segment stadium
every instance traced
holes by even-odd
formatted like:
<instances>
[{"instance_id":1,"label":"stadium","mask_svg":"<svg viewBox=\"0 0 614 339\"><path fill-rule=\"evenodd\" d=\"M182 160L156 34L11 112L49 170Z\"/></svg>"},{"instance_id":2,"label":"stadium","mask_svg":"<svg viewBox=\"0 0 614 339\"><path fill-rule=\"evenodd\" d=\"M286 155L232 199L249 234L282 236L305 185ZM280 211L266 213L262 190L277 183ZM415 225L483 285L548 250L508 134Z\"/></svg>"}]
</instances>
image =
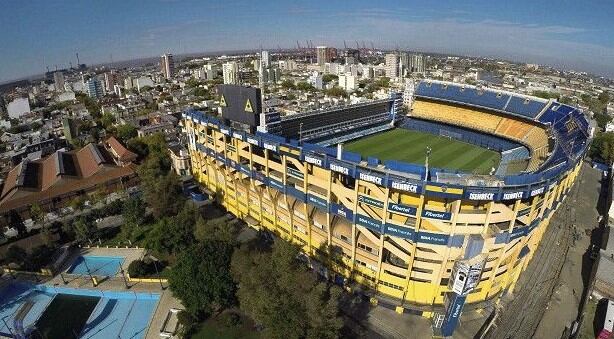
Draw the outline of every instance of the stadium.
<instances>
[{"instance_id":1,"label":"stadium","mask_svg":"<svg viewBox=\"0 0 614 339\"><path fill-rule=\"evenodd\" d=\"M484 87L425 80L416 84L407 107L403 107L403 95L393 92L387 99L285 116L275 112L262 112L259 89L228 85L219 86L222 117L213 117L197 111L185 111L183 125L187 134L194 178L214 194L223 206L255 228L265 229L300 246L308 256L314 269L349 288L362 290L378 305L431 318L437 334L451 335L463 309L483 308L497 302L501 296L513 291L516 281L531 259L552 216L576 179L593 132L583 111L558 102Z\"/></svg>"}]
</instances>

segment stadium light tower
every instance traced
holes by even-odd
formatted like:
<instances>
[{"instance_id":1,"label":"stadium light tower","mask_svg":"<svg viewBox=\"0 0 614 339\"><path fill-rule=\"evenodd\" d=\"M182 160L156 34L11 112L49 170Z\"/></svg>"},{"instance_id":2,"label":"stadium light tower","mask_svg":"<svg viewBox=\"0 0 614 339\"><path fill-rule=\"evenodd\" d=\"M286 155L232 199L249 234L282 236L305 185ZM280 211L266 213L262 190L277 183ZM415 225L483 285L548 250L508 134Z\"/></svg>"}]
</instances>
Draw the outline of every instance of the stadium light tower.
<instances>
[{"instance_id":1,"label":"stadium light tower","mask_svg":"<svg viewBox=\"0 0 614 339\"><path fill-rule=\"evenodd\" d=\"M299 145L303 146L302 145L302 131L303 123L301 122L299 126Z\"/></svg>"},{"instance_id":2,"label":"stadium light tower","mask_svg":"<svg viewBox=\"0 0 614 339\"><path fill-rule=\"evenodd\" d=\"M432 150L430 146L427 146L426 149L426 154L425 165L426 171L425 176L425 180L428 180L429 162L429 157L431 153Z\"/></svg>"}]
</instances>

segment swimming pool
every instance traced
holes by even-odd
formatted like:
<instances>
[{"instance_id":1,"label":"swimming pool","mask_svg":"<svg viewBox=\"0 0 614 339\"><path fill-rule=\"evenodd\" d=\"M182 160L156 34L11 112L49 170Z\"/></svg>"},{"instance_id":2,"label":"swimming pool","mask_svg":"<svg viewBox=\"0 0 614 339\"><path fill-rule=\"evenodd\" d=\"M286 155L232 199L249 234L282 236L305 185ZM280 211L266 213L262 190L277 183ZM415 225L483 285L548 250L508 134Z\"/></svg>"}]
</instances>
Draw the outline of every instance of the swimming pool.
<instances>
[{"instance_id":1,"label":"swimming pool","mask_svg":"<svg viewBox=\"0 0 614 339\"><path fill-rule=\"evenodd\" d=\"M125 259L124 257L114 256L95 256L88 255L84 256L79 256L68 270L67 273L85 275L89 274L97 276L115 276L119 271L121 266Z\"/></svg>"},{"instance_id":2,"label":"swimming pool","mask_svg":"<svg viewBox=\"0 0 614 339\"><path fill-rule=\"evenodd\" d=\"M0 335L8 335L15 332L15 314L17 310L27 303L33 304L23 321L23 329L27 331L32 328L46 311L48 306L57 295L89 296L98 298L96 305L89 315L80 333L79 338L97 339L112 338L144 338L156 308L160 295L156 293L108 291L39 285L35 285L23 283L13 283L0 291L0 319L4 319L10 328L7 328L4 322L0 323Z\"/></svg>"}]
</instances>

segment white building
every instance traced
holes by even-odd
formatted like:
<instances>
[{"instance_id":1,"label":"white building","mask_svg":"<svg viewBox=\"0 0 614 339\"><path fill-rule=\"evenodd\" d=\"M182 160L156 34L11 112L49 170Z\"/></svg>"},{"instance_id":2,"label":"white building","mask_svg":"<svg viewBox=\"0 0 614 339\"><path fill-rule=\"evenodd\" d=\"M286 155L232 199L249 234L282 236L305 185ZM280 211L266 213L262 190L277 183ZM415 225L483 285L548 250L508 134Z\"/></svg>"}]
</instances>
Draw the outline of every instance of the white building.
<instances>
[{"instance_id":1,"label":"white building","mask_svg":"<svg viewBox=\"0 0 614 339\"><path fill-rule=\"evenodd\" d=\"M239 67L237 63L233 61L233 62L224 63L222 69L223 70L223 74L224 84L240 84L239 77Z\"/></svg>"},{"instance_id":2,"label":"white building","mask_svg":"<svg viewBox=\"0 0 614 339\"><path fill-rule=\"evenodd\" d=\"M261 67L267 68L271 66L271 58L269 52L270 51L261 51L260 54L260 59Z\"/></svg>"},{"instance_id":3,"label":"white building","mask_svg":"<svg viewBox=\"0 0 614 339\"><path fill-rule=\"evenodd\" d=\"M7 105L7 113L10 118L17 119L26 114L30 112L30 107L28 98L16 98Z\"/></svg>"},{"instance_id":4,"label":"white building","mask_svg":"<svg viewBox=\"0 0 614 339\"><path fill-rule=\"evenodd\" d=\"M71 91L67 91L58 95L57 100L58 102L62 102L71 101L75 100L75 93Z\"/></svg>"},{"instance_id":5,"label":"white building","mask_svg":"<svg viewBox=\"0 0 614 339\"><path fill-rule=\"evenodd\" d=\"M344 74L340 74L338 78L340 87L347 91L352 91L356 89L357 88L357 84L356 77L354 76L350 73L346 73Z\"/></svg>"},{"instance_id":6,"label":"white building","mask_svg":"<svg viewBox=\"0 0 614 339\"><path fill-rule=\"evenodd\" d=\"M315 88L320 90L323 89L323 78L321 74L319 72L315 71L310 76L308 80L309 83L315 87Z\"/></svg>"},{"instance_id":7,"label":"white building","mask_svg":"<svg viewBox=\"0 0 614 339\"><path fill-rule=\"evenodd\" d=\"M386 77L390 78L394 78L398 77L399 73L399 60L398 55L393 53L390 53L385 55L385 69Z\"/></svg>"},{"instance_id":8,"label":"white building","mask_svg":"<svg viewBox=\"0 0 614 339\"><path fill-rule=\"evenodd\" d=\"M138 91L140 92L142 88L147 87L153 87L154 85L154 83L151 78L147 77L141 77L137 79L136 80L136 86Z\"/></svg>"}]
</instances>

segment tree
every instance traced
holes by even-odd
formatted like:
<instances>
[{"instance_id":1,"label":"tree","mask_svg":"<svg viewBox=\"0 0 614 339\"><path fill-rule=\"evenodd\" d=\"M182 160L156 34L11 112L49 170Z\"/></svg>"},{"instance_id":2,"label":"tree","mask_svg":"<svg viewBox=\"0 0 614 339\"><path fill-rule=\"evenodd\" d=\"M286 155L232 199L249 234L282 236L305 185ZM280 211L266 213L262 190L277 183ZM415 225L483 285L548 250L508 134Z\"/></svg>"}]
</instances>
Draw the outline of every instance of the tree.
<instances>
[{"instance_id":1,"label":"tree","mask_svg":"<svg viewBox=\"0 0 614 339\"><path fill-rule=\"evenodd\" d=\"M81 196L77 196L79 197L76 197L69 202L69 206L75 210L80 210L83 208L85 201L85 199Z\"/></svg>"},{"instance_id":2,"label":"tree","mask_svg":"<svg viewBox=\"0 0 614 339\"><path fill-rule=\"evenodd\" d=\"M608 164L614 163L614 133L610 132L606 132L602 133L598 133L596 137L594 138L590 148L590 156L595 159L598 159Z\"/></svg>"},{"instance_id":3,"label":"tree","mask_svg":"<svg viewBox=\"0 0 614 339\"><path fill-rule=\"evenodd\" d=\"M328 74L324 74L322 77L322 81L325 83L330 83L330 82L338 79L338 76L334 74L330 74L330 73Z\"/></svg>"},{"instance_id":4,"label":"tree","mask_svg":"<svg viewBox=\"0 0 614 339\"><path fill-rule=\"evenodd\" d=\"M296 87L293 81L288 79L282 81L281 85L283 89L289 90L293 89L297 88Z\"/></svg>"},{"instance_id":5,"label":"tree","mask_svg":"<svg viewBox=\"0 0 614 339\"><path fill-rule=\"evenodd\" d=\"M86 218L82 216L76 218L73 224L73 228L77 240L83 242L90 239L96 234L97 228L93 223Z\"/></svg>"},{"instance_id":6,"label":"tree","mask_svg":"<svg viewBox=\"0 0 614 339\"><path fill-rule=\"evenodd\" d=\"M339 87L335 87L337 86L331 88L326 91L326 94L333 97L347 97L348 95L346 91Z\"/></svg>"},{"instance_id":7,"label":"tree","mask_svg":"<svg viewBox=\"0 0 614 339\"><path fill-rule=\"evenodd\" d=\"M233 245L239 232L239 229L236 223L230 222L224 217L221 217L216 219L206 221L202 218L199 218L196 223L194 231L194 237L199 241L203 241L214 240L226 242Z\"/></svg>"},{"instance_id":8,"label":"tree","mask_svg":"<svg viewBox=\"0 0 614 339\"><path fill-rule=\"evenodd\" d=\"M277 240L271 250L259 248L253 244L243 245L233 256L231 264L231 272L239 287L237 294L241 309L265 327L264 337L271 338L337 338L343 322L338 315L339 310L338 301L340 294L338 287L318 281L313 272L308 271L307 267L297 259L299 254L298 248L282 240Z\"/></svg>"},{"instance_id":9,"label":"tree","mask_svg":"<svg viewBox=\"0 0 614 339\"><path fill-rule=\"evenodd\" d=\"M209 313L219 310L232 304L234 300L235 286L230 273L230 266L233 249L229 244L218 241L208 241L203 243L197 243L179 255L176 264L171 268L169 279L169 285L174 295L181 299L187 310L192 314Z\"/></svg>"},{"instance_id":10,"label":"tree","mask_svg":"<svg viewBox=\"0 0 614 339\"><path fill-rule=\"evenodd\" d=\"M312 85L306 82L300 82L296 85L296 89L303 91L307 91L312 92L316 91L316 88Z\"/></svg>"},{"instance_id":11,"label":"tree","mask_svg":"<svg viewBox=\"0 0 614 339\"><path fill-rule=\"evenodd\" d=\"M30 214L31 218L35 223L42 222L44 217L44 213L42 209L38 203L34 203L30 208Z\"/></svg>"},{"instance_id":12,"label":"tree","mask_svg":"<svg viewBox=\"0 0 614 339\"><path fill-rule=\"evenodd\" d=\"M151 177L144 179L143 196L148 206L153 209L153 214L156 218L175 215L180 210L186 200L182 195L182 190L179 184L178 178L176 174L172 172L168 173L168 174L155 177Z\"/></svg>"},{"instance_id":13,"label":"tree","mask_svg":"<svg viewBox=\"0 0 614 339\"><path fill-rule=\"evenodd\" d=\"M104 113L101 118L100 121L100 122L105 129L109 129L115 122L115 117L110 113Z\"/></svg>"},{"instance_id":14,"label":"tree","mask_svg":"<svg viewBox=\"0 0 614 339\"><path fill-rule=\"evenodd\" d=\"M130 124L123 124L121 125L116 127L116 135L121 141L126 142L131 139L136 137L137 135L137 131L136 127Z\"/></svg>"},{"instance_id":15,"label":"tree","mask_svg":"<svg viewBox=\"0 0 614 339\"><path fill-rule=\"evenodd\" d=\"M150 248L158 252L170 255L184 250L191 246L194 241L194 228L199 216L197 211L193 205L185 204L179 213L173 217L164 217L156 222L148 233L145 241L148 248Z\"/></svg>"},{"instance_id":16,"label":"tree","mask_svg":"<svg viewBox=\"0 0 614 339\"><path fill-rule=\"evenodd\" d=\"M5 255L5 259L3 261L7 263L14 263L21 266L27 256L27 252L21 247L17 245L11 245L7 250L7 251Z\"/></svg>"},{"instance_id":17,"label":"tree","mask_svg":"<svg viewBox=\"0 0 614 339\"><path fill-rule=\"evenodd\" d=\"M143 202L139 197L131 197L123 202L122 210L122 214L125 222L134 224L138 226L144 223L146 214L145 204Z\"/></svg>"}]
</instances>

